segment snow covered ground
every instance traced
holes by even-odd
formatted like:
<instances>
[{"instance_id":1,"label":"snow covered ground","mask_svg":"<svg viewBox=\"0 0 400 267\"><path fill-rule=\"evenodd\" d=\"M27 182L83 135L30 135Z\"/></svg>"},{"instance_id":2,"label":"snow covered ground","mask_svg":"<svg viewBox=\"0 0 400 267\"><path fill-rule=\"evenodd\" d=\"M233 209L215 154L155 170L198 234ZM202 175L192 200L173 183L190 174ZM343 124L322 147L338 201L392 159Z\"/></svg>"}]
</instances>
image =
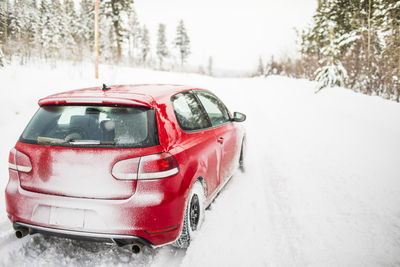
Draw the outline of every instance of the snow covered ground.
<instances>
[{"instance_id":1,"label":"snow covered ground","mask_svg":"<svg viewBox=\"0 0 400 267\"><path fill-rule=\"evenodd\" d=\"M1 141L0 146L0 265L37 266L41 265L106 266L295 266L400 266L400 105L377 97L369 97L340 88L326 89L315 95L316 83L280 77L241 79L219 79L191 74L159 72L147 70L103 66L100 82L92 78L92 65L60 65L53 70L43 64L28 67L10 66L0 70L1 91L0 108ZM237 173L207 212L205 224L187 251L173 248L169 246L137 255L111 245L68 240L54 237L50 238L37 235L18 240L14 236L4 210L4 190L8 177L8 153L37 107L37 100L53 92L103 84L145 83L171 83L186 84L210 89L220 96L231 110L245 112L248 117L246 124L248 136L247 170L245 174Z\"/></svg>"}]
</instances>

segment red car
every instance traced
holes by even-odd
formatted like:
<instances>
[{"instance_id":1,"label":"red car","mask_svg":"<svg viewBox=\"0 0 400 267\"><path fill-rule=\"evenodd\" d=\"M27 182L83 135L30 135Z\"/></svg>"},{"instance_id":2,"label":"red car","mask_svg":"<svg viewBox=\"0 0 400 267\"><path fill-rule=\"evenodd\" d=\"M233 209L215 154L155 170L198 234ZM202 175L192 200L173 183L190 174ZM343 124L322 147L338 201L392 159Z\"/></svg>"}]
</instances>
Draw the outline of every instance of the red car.
<instances>
[{"instance_id":1,"label":"red car","mask_svg":"<svg viewBox=\"0 0 400 267\"><path fill-rule=\"evenodd\" d=\"M154 247L172 243L181 247L188 247L194 232L201 226L205 210L237 169L243 162L245 132L240 122L245 121L245 115L235 111L233 117L224 104L211 91L178 85L122 85L107 87L100 87L77 90L55 94L39 100L39 109L27 126L9 156L9 181L5 192L7 212L18 238L35 233L51 234L74 238L105 241L112 241L121 246L130 245L133 252L138 253L144 245Z\"/></svg>"}]
</instances>

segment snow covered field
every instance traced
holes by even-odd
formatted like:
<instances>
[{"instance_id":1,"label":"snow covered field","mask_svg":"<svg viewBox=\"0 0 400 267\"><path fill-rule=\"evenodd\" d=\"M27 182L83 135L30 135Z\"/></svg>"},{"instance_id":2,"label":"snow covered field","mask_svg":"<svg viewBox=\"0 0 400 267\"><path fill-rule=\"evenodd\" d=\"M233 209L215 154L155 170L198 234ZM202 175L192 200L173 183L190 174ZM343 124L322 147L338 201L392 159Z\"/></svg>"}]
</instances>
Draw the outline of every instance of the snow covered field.
<instances>
[{"instance_id":1,"label":"snow covered field","mask_svg":"<svg viewBox=\"0 0 400 267\"><path fill-rule=\"evenodd\" d=\"M0 70L1 91L0 108L1 141L0 146L0 265L9 266L69 265L78 266L264 266L400 266L400 105L377 97L370 97L339 88L326 89L315 95L316 83L279 77L244 79L219 79L191 74L159 72L147 70L103 66L100 81L93 79L92 66L63 64L52 70L44 65L36 65L29 67L10 66ZM4 191L8 178L8 153L36 109L38 99L54 92L103 84L145 83L170 83L185 84L211 89L224 101L231 110L244 112L247 116L246 124L248 136L247 171L234 177L206 213L205 224L187 251L176 249L169 246L137 255L111 245L68 240L54 237L29 236L21 240L16 239L6 216L4 204Z\"/></svg>"}]
</instances>

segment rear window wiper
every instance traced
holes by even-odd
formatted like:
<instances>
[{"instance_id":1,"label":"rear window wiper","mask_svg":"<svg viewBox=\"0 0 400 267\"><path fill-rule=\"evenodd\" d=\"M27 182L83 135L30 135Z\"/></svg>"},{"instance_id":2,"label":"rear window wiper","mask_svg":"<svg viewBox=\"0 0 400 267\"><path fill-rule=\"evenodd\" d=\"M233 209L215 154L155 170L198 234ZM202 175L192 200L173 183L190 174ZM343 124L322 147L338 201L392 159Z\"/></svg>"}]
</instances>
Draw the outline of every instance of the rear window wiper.
<instances>
[{"instance_id":1,"label":"rear window wiper","mask_svg":"<svg viewBox=\"0 0 400 267\"><path fill-rule=\"evenodd\" d=\"M115 142L113 141L108 142L97 140L77 140L73 139L68 142L69 144L78 145L115 145Z\"/></svg>"},{"instance_id":2,"label":"rear window wiper","mask_svg":"<svg viewBox=\"0 0 400 267\"><path fill-rule=\"evenodd\" d=\"M37 143L39 144L56 145L68 144L75 145L114 145L117 143L114 141L110 141L90 140L84 140L72 139L68 141L64 139L45 137L41 137L40 135L37 139Z\"/></svg>"},{"instance_id":3,"label":"rear window wiper","mask_svg":"<svg viewBox=\"0 0 400 267\"><path fill-rule=\"evenodd\" d=\"M37 139L37 143L40 144L61 144L65 143L65 140L63 139L56 138L44 137L38 136Z\"/></svg>"}]
</instances>

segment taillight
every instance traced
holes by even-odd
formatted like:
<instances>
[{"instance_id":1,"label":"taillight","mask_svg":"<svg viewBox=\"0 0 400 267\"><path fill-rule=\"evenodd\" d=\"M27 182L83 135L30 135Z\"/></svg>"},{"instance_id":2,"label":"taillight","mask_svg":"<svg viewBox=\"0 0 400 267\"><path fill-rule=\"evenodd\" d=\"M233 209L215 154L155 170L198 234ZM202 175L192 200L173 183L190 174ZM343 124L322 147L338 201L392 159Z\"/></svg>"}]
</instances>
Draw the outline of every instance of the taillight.
<instances>
[{"instance_id":1,"label":"taillight","mask_svg":"<svg viewBox=\"0 0 400 267\"><path fill-rule=\"evenodd\" d=\"M31 161L27 155L13 148L10 152L9 157L9 168L15 170L23 172L30 172L32 169Z\"/></svg>"},{"instance_id":2,"label":"taillight","mask_svg":"<svg viewBox=\"0 0 400 267\"><path fill-rule=\"evenodd\" d=\"M112 175L116 178L122 180L136 180L137 178L138 169L140 158L130 158L132 159L128 159L117 162L113 167L112 171Z\"/></svg>"},{"instance_id":3,"label":"taillight","mask_svg":"<svg viewBox=\"0 0 400 267\"><path fill-rule=\"evenodd\" d=\"M151 155L147 156L141 157L139 168L138 179L152 179L163 178L171 176L176 174L179 172L178 165L174 157L171 154L163 152L165 153Z\"/></svg>"},{"instance_id":4,"label":"taillight","mask_svg":"<svg viewBox=\"0 0 400 267\"><path fill-rule=\"evenodd\" d=\"M178 165L174 157L170 153L163 152L163 153L123 160L116 163L112 170L112 175L116 178L122 180L137 180L156 179L165 178L176 174L179 172Z\"/></svg>"}]
</instances>

